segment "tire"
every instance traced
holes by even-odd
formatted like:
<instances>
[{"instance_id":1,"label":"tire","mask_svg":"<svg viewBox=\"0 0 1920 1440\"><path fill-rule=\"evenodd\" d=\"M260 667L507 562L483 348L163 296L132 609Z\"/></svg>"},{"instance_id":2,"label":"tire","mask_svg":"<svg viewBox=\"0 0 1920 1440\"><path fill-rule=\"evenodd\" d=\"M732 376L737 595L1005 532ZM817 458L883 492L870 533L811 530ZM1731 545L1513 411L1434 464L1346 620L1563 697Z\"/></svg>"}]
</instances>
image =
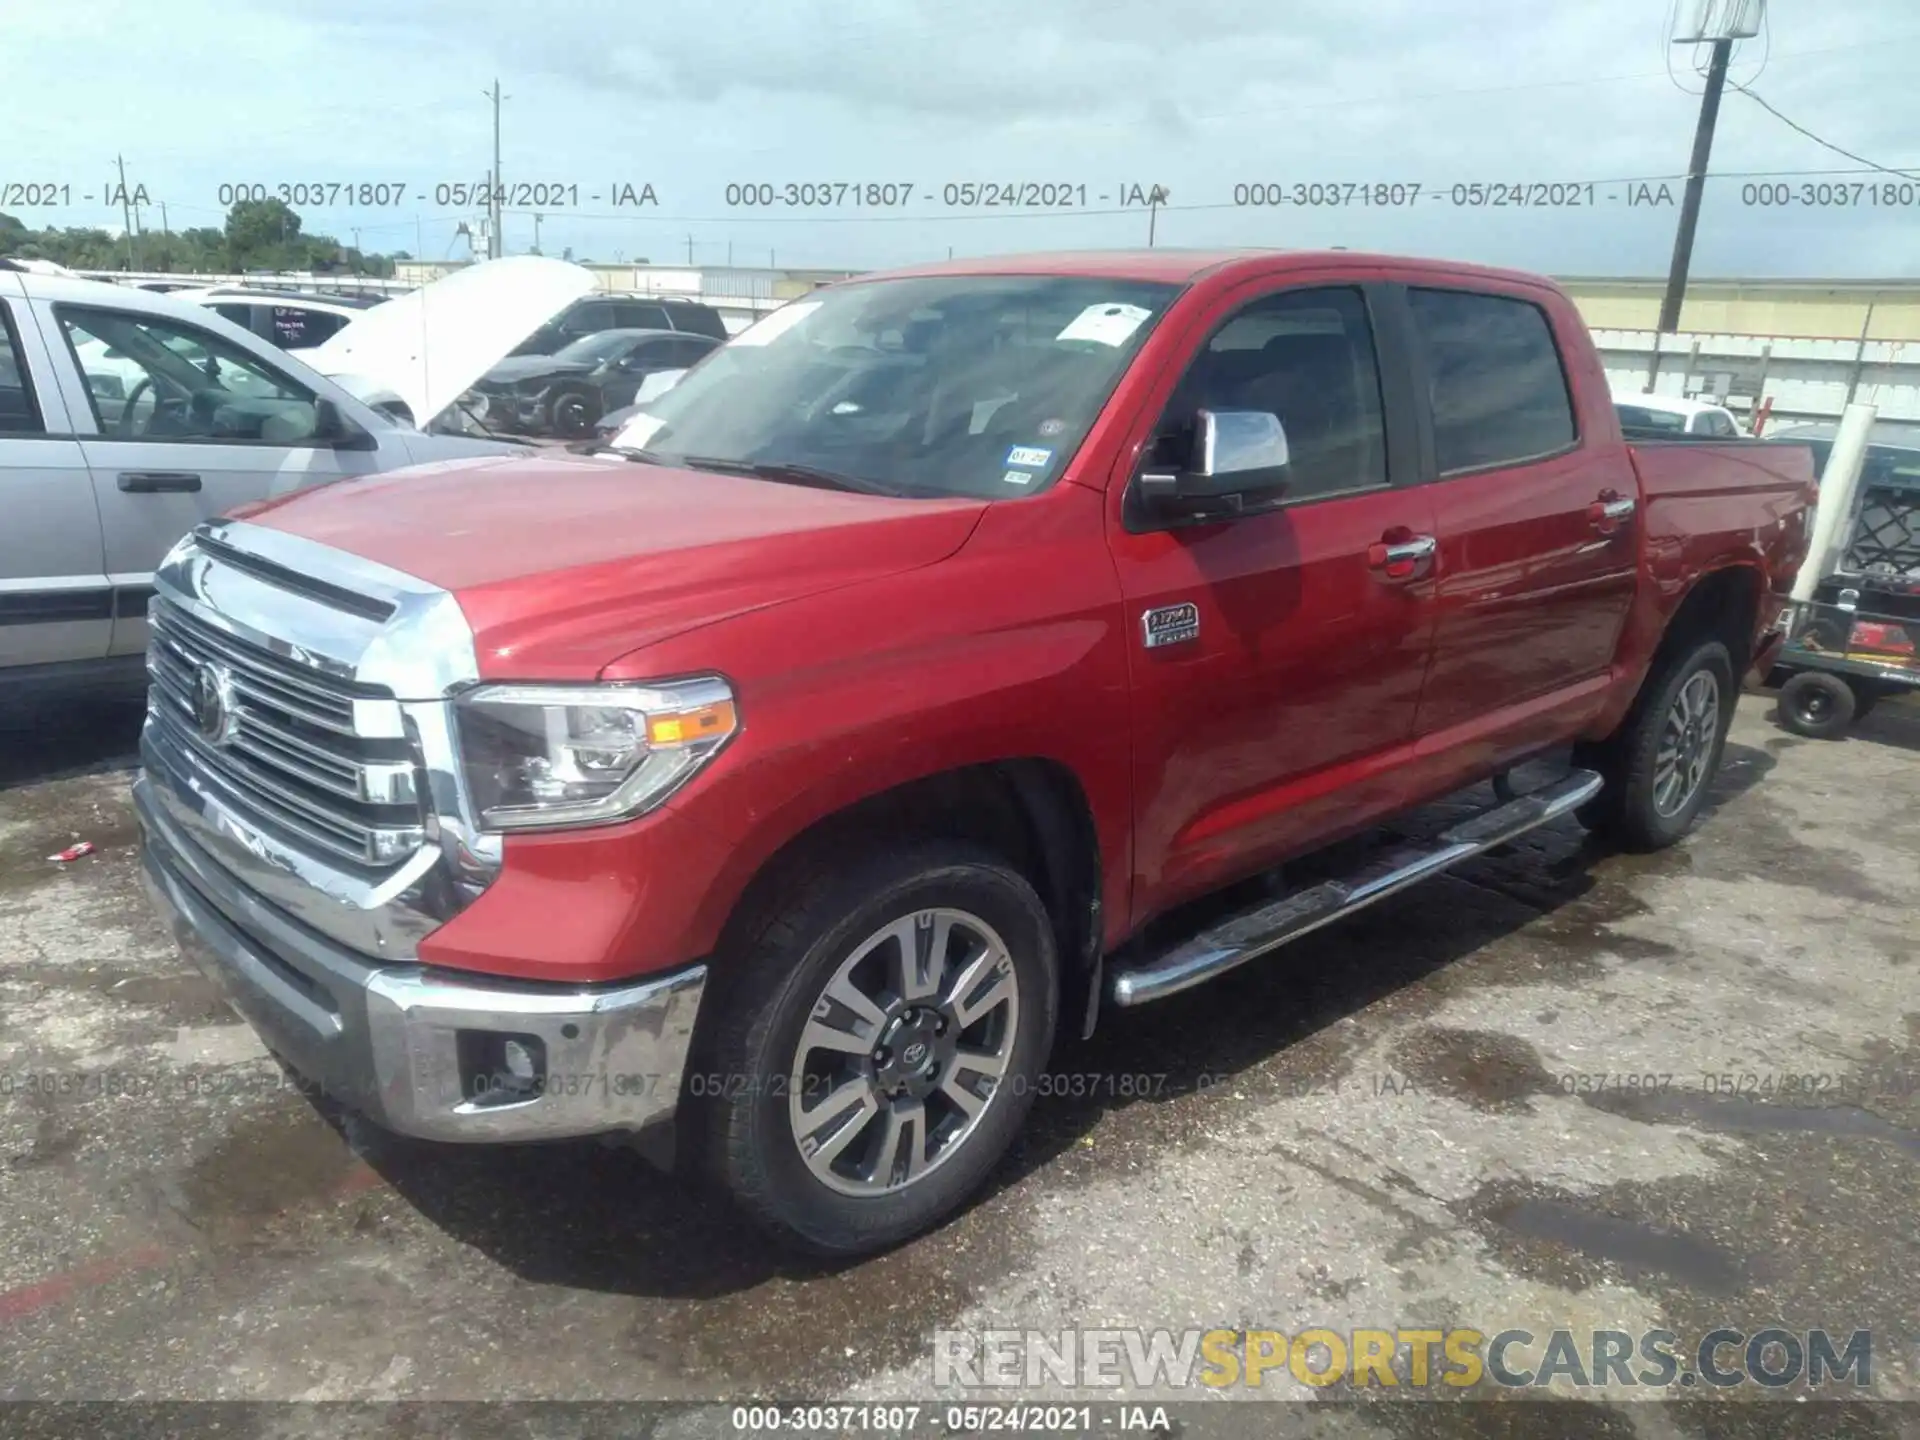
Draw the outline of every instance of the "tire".
<instances>
[{"instance_id":1,"label":"tire","mask_svg":"<svg viewBox=\"0 0 1920 1440\"><path fill-rule=\"evenodd\" d=\"M1779 700L1779 716L1782 724L1793 733L1816 739L1838 739L1857 717L1858 705L1854 688L1841 677L1818 671L1803 671L1793 676L1781 690Z\"/></svg>"},{"instance_id":2,"label":"tire","mask_svg":"<svg viewBox=\"0 0 1920 1440\"><path fill-rule=\"evenodd\" d=\"M1051 922L1031 884L994 854L971 844L923 841L837 869L825 864L804 877L735 947L725 947L715 970L724 988L715 1025L700 1044L692 1127L701 1165L751 1218L783 1242L822 1254L848 1256L882 1250L927 1229L957 1209L1003 1157L1025 1119L1050 1050L1058 1006L1058 965ZM905 937L930 952L944 934L943 985L917 1006L900 1000ZM837 1001L852 989L886 1019L875 1024ZM997 1082L954 1051L1001 1055ZM975 963L984 967L962 995L949 998L949 986ZM918 1045L937 1078L908 1070ZM981 1104L976 1116L954 1102L956 1086ZM859 1054L843 1053L848 1030L860 1034ZM811 1041L830 1030L839 1044L826 1048ZM916 1177L906 1172L916 1154L923 1169ZM815 1142L811 1160L803 1150L803 1135Z\"/></svg>"},{"instance_id":3,"label":"tire","mask_svg":"<svg viewBox=\"0 0 1920 1440\"><path fill-rule=\"evenodd\" d=\"M1580 810L1579 817L1590 829L1631 851L1651 851L1673 845L1688 833L1703 806L1719 765L1738 694L1728 649L1718 640L1701 640L1678 653L1650 677L1620 730L1602 744L1582 748L1577 762L1599 769L1606 783L1601 795Z\"/></svg>"},{"instance_id":4,"label":"tire","mask_svg":"<svg viewBox=\"0 0 1920 1440\"><path fill-rule=\"evenodd\" d=\"M591 434L594 423L599 417L600 407L598 400L588 391L575 387L566 387L555 392L548 402L548 414L549 426L554 433L569 438L579 438Z\"/></svg>"}]
</instances>

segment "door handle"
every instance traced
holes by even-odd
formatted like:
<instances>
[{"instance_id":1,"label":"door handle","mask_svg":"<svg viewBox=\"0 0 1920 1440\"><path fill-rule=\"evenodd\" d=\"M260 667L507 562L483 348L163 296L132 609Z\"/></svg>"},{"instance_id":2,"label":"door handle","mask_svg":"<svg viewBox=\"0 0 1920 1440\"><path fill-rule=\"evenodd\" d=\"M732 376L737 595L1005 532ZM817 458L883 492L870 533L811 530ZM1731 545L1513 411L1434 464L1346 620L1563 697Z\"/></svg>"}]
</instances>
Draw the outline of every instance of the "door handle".
<instances>
[{"instance_id":1,"label":"door handle","mask_svg":"<svg viewBox=\"0 0 1920 1440\"><path fill-rule=\"evenodd\" d=\"M1638 504L1634 498L1620 496L1616 491L1606 490L1587 507L1587 516L1590 524L1599 531L1610 534L1620 525L1633 517Z\"/></svg>"},{"instance_id":2,"label":"door handle","mask_svg":"<svg viewBox=\"0 0 1920 1440\"><path fill-rule=\"evenodd\" d=\"M1401 531L1388 533L1395 538L1385 538L1370 545L1367 552L1367 564L1385 579L1398 581L1412 579L1423 573L1437 550L1437 540L1432 535L1418 535Z\"/></svg>"},{"instance_id":3,"label":"door handle","mask_svg":"<svg viewBox=\"0 0 1920 1440\"><path fill-rule=\"evenodd\" d=\"M185 493L198 492L203 488L200 474L187 472L148 471L144 472L119 472L116 483L121 491L131 493Z\"/></svg>"}]
</instances>

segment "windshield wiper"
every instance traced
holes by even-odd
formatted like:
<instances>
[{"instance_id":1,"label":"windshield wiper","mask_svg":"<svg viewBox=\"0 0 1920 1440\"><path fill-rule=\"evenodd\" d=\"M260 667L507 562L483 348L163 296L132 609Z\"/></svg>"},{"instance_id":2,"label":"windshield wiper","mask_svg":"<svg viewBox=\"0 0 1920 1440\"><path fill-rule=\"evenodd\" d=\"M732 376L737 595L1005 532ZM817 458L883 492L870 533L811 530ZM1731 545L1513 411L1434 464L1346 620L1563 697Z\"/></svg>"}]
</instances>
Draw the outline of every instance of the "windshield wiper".
<instances>
[{"instance_id":1,"label":"windshield wiper","mask_svg":"<svg viewBox=\"0 0 1920 1440\"><path fill-rule=\"evenodd\" d=\"M810 465L787 462L749 462L725 458L688 455L677 462L688 467L785 483L791 483L872 495L896 496L897 492L872 482Z\"/></svg>"}]
</instances>

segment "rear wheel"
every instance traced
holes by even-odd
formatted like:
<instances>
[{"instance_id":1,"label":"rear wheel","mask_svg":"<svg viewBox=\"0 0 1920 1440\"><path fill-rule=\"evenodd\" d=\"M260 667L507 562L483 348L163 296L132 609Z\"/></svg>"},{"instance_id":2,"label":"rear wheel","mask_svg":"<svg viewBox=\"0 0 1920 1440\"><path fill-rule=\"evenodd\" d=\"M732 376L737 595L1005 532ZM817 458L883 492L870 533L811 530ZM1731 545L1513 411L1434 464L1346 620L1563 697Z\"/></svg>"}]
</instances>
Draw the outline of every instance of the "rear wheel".
<instances>
[{"instance_id":1,"label":"rear wheel","mask_svg":"<svg viewBox=\"0 0 1920 1440\"><path fill-rule=\"evenodd\" d=\"M1674 844L1688 832L1703 806L1721 756L1737 696L1731 660L1724 643L1707 639L1675 655L1648 682L1643 694L1619 732L1602 744L1584 749L1580 759L1600 771L1607 782L1600 796L1579 812L1584 824L1631 850L1653 850Z\"/></svg>"},{"instance_id":2,"label":"rear wheel","mask_svg":"<svg viewBox=\"0 0 1920 1440\"><path fill-rule=\"evenodd\" d=\"M700 1084L707 1166L749 1214L780 1237L820 1252L851 1255L881 1249L927 1228L958 1207L1002 1157L1024 1120L1051 1044L1058 989L1052 927L1037 894L1019 873L977 847L943 842L920 845L813 878L719 969L727 991Z\"/></svg>"},{"instance_id":3,"label":"rear wheel","mask_svg":"<svg viewBox=\"0 0 1920 1440\"><path fill-rule=\"evenodd\" d=\"M1793 676L1780 691L1779 714L1783 726L1797 734L1815 739L1834 739L1843 734L1856 717L1858 705L1854 689L1843 678L1820 671L1803 671Z\"/></svg>"}]
</instances>

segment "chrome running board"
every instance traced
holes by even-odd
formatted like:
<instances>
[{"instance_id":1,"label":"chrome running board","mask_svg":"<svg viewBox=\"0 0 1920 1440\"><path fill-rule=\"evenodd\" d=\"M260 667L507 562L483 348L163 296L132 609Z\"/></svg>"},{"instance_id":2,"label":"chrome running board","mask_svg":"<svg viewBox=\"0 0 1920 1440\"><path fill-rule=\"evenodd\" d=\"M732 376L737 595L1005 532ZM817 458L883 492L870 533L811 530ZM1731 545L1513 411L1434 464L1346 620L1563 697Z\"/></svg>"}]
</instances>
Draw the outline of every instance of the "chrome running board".
<instances>
[{"instance_id":1,"label":"chrome running board","mask_svg":"<svg viewBox=\"0 0 1920 1440\"><path fill-rule=\"evenodd\" d=\"M1141 1005L1189 989L1396 892L1573 811L1598 794L1604 781L1596 772L1576 769L1542 790L1515 798L1455 824L1435 840L1399 847L1347 877L1319 882L1226 920L1141 965L1113 971L1110 977L1110 1002L1121 1007Z\"/></svg>"}]
</instances>

